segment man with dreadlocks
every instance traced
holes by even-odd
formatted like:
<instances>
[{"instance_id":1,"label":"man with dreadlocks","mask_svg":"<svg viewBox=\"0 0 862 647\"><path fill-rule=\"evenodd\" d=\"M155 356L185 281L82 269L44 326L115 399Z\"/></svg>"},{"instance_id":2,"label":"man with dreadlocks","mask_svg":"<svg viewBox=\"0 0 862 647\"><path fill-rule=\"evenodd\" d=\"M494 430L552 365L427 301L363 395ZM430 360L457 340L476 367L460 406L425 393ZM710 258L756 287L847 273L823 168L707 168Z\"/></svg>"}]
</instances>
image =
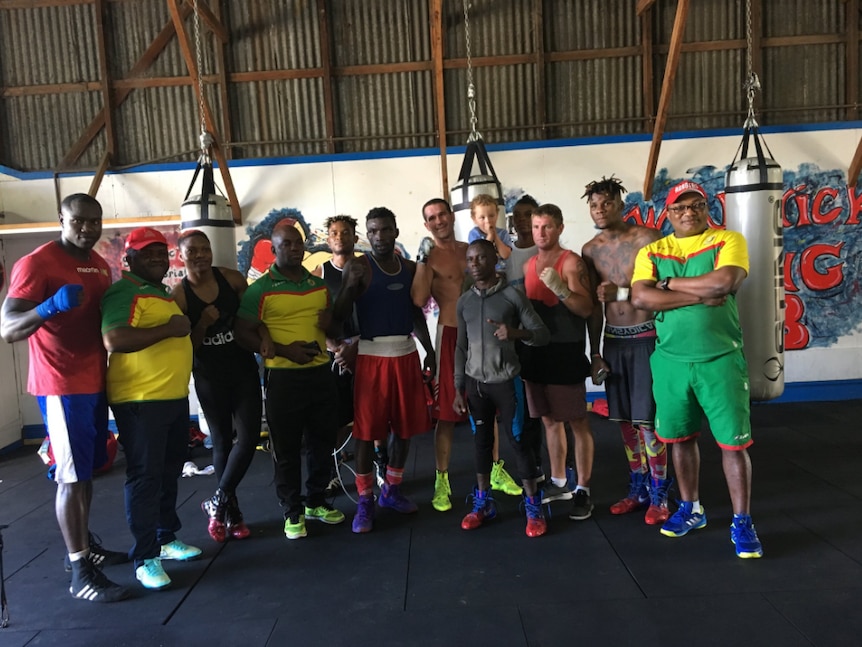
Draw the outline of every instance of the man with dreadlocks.
<instances>
[{"instance_id":1,"label":"man with dreadlocks","mask_svg":"<svg viewBox=\"0 0 862 647\"><path fill-rule=\"evenodd\" d=\"M597 278L596 297L603 307L594 308L588 324L591 353L592 380L596 384L605 383L610 419L619 422L630 471L629 494L609 508L612 514L625 514L647 507L645 522L651 525L664 523L669 516L667 501L668 480L666 447L654 434L655 406L652 395L652 380L649 359L655 347L656 335L652 312L636 309L631 302L631 279L638 250L660 238L662 234L657 230L625 222L622 217L623 200L621 196L626 190L614 176L589 183L583 196L588 199L590 215L600 232L582 248L582 255L590 270ZM604 324L604 349L601 353L601 341Z\"/></svg>"}]
</instances>

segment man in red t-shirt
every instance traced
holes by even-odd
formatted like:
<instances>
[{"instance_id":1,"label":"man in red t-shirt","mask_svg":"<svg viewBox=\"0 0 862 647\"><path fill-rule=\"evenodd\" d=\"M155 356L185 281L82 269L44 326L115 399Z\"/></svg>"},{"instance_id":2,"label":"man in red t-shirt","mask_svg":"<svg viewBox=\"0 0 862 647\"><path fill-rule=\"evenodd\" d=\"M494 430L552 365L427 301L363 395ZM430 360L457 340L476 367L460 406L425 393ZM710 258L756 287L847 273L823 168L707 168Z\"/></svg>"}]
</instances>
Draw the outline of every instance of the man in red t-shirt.
<instances>
[{"instance_id":1,"label":"man in red t-shirt","mask_svg":"<svg viewBox=\"0 0 862 647\"><path fill-rule=\"evenodd\" d=\"M59 216L61 234L59 239L41 246L17 262L12 269L9 288L0 317L0 335L7 343L28 339L30 355L28 391L37 397L50 438L56 465L55 479L57 483L55 510L68 553L67 568L73 573L70 591L74 598L96 602L113 602L127 597L127 590L110 581L101 571L102 566L126 562L128 555L102 548L89 532L88 523L92 492L92 471L106 461L107 405L105 394L106 353L101 338L100 300L111 283L110 270L105 260L92 250L102 231L102 208L94 198L85 194L72 194L62 201Z\"/></svg>"}]
</instances>

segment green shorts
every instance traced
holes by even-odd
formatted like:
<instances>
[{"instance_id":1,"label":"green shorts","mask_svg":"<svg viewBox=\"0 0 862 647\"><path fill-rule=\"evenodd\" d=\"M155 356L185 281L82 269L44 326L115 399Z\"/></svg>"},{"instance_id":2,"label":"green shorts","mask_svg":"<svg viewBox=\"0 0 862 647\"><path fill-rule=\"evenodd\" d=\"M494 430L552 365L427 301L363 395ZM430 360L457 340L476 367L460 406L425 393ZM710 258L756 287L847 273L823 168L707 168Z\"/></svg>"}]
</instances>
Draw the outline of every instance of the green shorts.
<instances>
[{"instance_id":1,"label":"green shorts","mask_svg":"<svg viewBox=\"0 0 862 647\"><path fill-rule=\"evenodd\" d=\"M741 349L707 362L685 362L671 359L657 351L652 354L650 361L653 378L653 392L656 404L655 434L661 441L668 443L679 442L698 436L703 416L706 416L717 444L723 449L742 450L752 444L750 419L750 400L748 370Z\"/></svg>"}]
</instances>

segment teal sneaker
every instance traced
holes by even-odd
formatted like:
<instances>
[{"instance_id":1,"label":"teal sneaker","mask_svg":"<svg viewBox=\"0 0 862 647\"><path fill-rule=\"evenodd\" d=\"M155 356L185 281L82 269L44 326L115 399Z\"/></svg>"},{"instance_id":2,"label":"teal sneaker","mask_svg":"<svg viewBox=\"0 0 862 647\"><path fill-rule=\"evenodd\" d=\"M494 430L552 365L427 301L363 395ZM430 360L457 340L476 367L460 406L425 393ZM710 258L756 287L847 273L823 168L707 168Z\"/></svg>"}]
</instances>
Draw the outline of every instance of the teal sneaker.
<instances>
[{"instance_id":1,"label":"teal sneaker","mask_svg":"<svg viewBox=\"0 0 862 647\"><path fill-rule=\"evenodd\" d=\"M301 514L296 514L286 518L284 525L284 533L287 539L299 539L307 536L305 521L305 516Z\"/></svg>"},{"instance_id":2,"label":"teal sneaker","mask_svg":"<svg viewBox=\"0 0 862 647\"><path fill-rule=\"evenodd\" d=\"M305 517L308 519L315 519L331 525L340 524L345 520L345 515L340 511L327 504L323 504L313 508L305 507Z\"/></svg>"},{"instance_id":3,"label":"teal sneaker","mask_svg":"<svg viewBox=\"0 0 862 647\"><path fill-rule=\"evenodd\" d=\"M758 558L762 557L763 553L762 545L758 537L752 521L750 515L736 515L735 513L731 527L731 540L735 547L737 556L743 559Z\"/></svg>"},{"instance_id":4,"label":"teal sneaker","mask_svg":"<svg viewBox=\"0 0 862 647\"><path fill-rule=\"evenodd\" d=\"M707 520L705 514L705 510L701 505L701 511L698 513L693 512L693 502L680 501L678 510L665 522L660 531L663 535L671 537L682 537L691 530L704 528L707 524Z\"/></svg>"},{"instance_id":5,"label":"teal sneaker","mask_svg":"<svg viewBox=\"0 0 862 647\"><path fill-rule=\"evenodd\" d=\"M162 545L159 558L164 559L183 561L188 561L198 558L202 552L200 548L188 545L179 540L175 540L167 544Z\"/></svg>"},{"instance_id":6,"label":"teal sneaker","mask_svg":"<svg viewBox=\"0 0 862 647\"><path fill-rule=\"evenodd\" d=\"M145 588L153 590L159 590L170 586L171 580L165 572L161 564L161 558L154 558L144 560L143 564L135 569L136 578Z\"/></svg>"}]
</instances>

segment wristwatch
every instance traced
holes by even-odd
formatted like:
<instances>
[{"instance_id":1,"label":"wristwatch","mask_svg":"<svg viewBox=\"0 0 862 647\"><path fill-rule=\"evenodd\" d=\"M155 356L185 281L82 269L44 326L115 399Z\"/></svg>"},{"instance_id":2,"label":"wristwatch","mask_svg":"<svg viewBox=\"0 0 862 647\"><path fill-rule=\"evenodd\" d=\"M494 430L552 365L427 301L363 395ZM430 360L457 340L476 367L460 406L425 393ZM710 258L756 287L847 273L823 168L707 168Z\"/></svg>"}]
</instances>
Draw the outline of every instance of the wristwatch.
<instances>
[{"instance_id":1,"label":"wristwatch","mask_svg":"<svg viewBox=\"0 0 862 647\"><path fill-rule=\"evenodd\" d=\"M670 277L668 277L659 282L657 286L660 290L668 291L670 290L669 285Z\"/></svg>"}]
</instances>

